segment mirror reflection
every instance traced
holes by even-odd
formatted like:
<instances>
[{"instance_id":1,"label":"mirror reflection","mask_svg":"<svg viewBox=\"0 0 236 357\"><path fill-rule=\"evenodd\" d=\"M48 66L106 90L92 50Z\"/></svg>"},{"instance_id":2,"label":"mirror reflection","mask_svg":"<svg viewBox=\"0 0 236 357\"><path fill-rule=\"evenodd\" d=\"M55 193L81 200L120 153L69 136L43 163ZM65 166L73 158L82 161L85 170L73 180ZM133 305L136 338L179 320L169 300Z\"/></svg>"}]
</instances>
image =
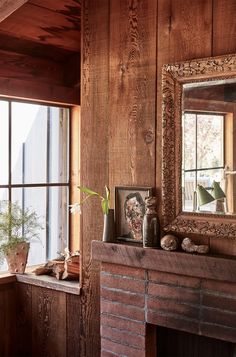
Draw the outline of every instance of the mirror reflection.
<instances>
[{"instance_id":1,"label":"mirror reflection","mask_svg":"<svg viewBox=\"0 0 236 357\"><path fill-rule=\"evenodd\" d=\"M236 214L236 79L222 80L184 84L183 89L182 118L182 205L183 211L198 212L206 212L216 214Z\"/></svg>"}]
</instances>

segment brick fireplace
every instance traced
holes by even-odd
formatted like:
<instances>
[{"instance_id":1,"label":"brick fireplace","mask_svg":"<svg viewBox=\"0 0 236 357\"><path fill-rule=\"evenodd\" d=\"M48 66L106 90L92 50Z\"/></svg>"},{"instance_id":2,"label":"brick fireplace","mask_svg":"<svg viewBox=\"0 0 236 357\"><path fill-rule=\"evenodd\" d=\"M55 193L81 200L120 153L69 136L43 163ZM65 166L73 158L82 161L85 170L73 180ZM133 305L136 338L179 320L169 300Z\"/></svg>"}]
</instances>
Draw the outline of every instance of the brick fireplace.
<instances>
[{"instance_id":1,"label":"brick fireplace","mask_svg":"<svg viewBox=\"0 0 236 357\"><path fill-rule=\"evenodd\" d=\"M103 357L109 356L150 357L157 356L156 345L156 326L161 326L194 334L234 343L236 342L236 263L234 259L209 256L200 256L177 252L168 252L158 249L144 249L140 247L118 244L105 243L98 241L92 241L92 258L101 261L101 345Z\"/></svg>"}]
</instances>

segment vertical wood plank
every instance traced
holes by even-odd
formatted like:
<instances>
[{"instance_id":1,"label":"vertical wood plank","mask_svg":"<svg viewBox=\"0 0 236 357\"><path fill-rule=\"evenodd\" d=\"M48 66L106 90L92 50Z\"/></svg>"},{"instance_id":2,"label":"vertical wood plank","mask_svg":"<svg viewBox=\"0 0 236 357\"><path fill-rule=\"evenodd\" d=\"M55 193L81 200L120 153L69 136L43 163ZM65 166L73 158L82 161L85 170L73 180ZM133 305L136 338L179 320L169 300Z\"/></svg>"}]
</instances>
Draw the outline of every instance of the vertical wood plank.
<instances>
[{"instance_id":1,"label":"vertical wood plank","mask_svg":"<svg viewBox=\"0 0 236 357\"><path fill-rule=\"evenodd\" d=\"M155 115L156 95L156 1L141 0L137 1L125 0L111 0L110 5L110 38L109 99L110 137L109 146L109 181L111 186L122 185L140 185L155 186L155 132L156 120Z\"/></svg>"},{"instance_id":2,"label":"vertical wood plank","mask_svg":"<svg viewBox=\"0 0 236 357\"><path fill-rule=\"evenodd\" d=\"M109 184L108 179L108 65L109 9L109 0L84 0L82 10L82 37L83 41L82 58L81 114L81 185L89 187L97 192L104 193L104 188L105 184ZM82 282L83 288L81 298L81 313L80 320L84 322L81 331L81 347L80 356L100 356L100 336L99 332L100 324L99 291L99 264L91 260L91 241L94 239L101 239L102 233L103 219L101 207L99 201L90 199L83 207L83 212L81 218L81 244L83 268L82 269Z\"/></svg>"},{"instance_id":3,"label":"vertical wood plank","mask_svg":"<svg viewBox=\"0 0 236 357\"><path fill-rule=\"evenodd\" d=\"M39 287L32 286L32 354L33 356L58 357L66 357L66 294L62 292L46 289Z\"/></svg>"},{"instance_id":4,"label":"vertical wood plank","mask_svg":"<svg viewBox=\"0 0 236 357\"><path fill-rule=\"evenodd\" d=\"M80 355L80 333L81 329L80 318L80 297L76 295L68 294L67 295L67 300L66 298L67 304L67 356L73 357L79 357Z\"/></svg>"},{"instance_id":5,"label":"vertical wood plank","mask_svg":"<svg viewBox=\"0 0 236 357\"><path fill-rule=\"evenodd\" d=\"M213 13L213 55L221 55L236 52L236 23L235 19L236 9L236 0L214 0ZM223 238L217 239L211 238L211 249L212 253L219 254L223 254L236 255L236 241Z\"/></svg>"},{"instance_id":6,"label":"vertical wood plank","mask_svg":"<svg viewBox=\"0 0 236 357\"><path fill-rule=\"evenodd\" d=\"M212 37L212 0L200 0L196 1L186 0L158 0L158 70L160 74L161 66L165 63L172 63L178 61L182 61L196 58L207 57L211 55Z\"/></svg>"},{"instance_id":7,"label":"vertical wood plank","mask_svg":"<svg viewBox=\"0 0 236 357\"><path fill-rule=\"evenodd\" d=\"M236 9L236 0L214 0L213 5L213 55L220 55L232 53L236 53L236 23L235 19Z\"/></svg>"},{"instance_id":8,"label":"vertical wood plank","mask_svg":"<svg viewBox=\"0 0 236 357\"><path fill-rule=\"evenodd\" d=\"M32 355L32 286L28 284L16 283L17 308L16 315L16 323L17 331L16 344L17 348L16 352L17 356L22 357L27 357Z\"/></svg>"},{"instance_id":9,"label":"vertical wood plank","mask_svg":"<svg viewBox=\"0 0 236 357\"><path fill-rule=\"evenodd\" d=\"M162 67L164 64L191 59L211 56L212 46L212 0L201 0L197 1L185 0L158 0L158 19L157 38L158 42L157 61L157 67L158 71L157 80L157 107L156 156L156 186L161 189L162 141L162 98L161 85Z\"/></svg>"},{"instance_id":10,"label":"vertical wood plank","mask_svg":"<svg viewBox=\"0 0 236 357\"><path fill-rule=\"evenodd\" d=\"M0 356L7 357L15 354L15 343L12 342L15 341L16 326L15 322L16 306L15 292L15 288L14 284L9 284L5 285L0 285Z\"/></svg>"}]
</instances>

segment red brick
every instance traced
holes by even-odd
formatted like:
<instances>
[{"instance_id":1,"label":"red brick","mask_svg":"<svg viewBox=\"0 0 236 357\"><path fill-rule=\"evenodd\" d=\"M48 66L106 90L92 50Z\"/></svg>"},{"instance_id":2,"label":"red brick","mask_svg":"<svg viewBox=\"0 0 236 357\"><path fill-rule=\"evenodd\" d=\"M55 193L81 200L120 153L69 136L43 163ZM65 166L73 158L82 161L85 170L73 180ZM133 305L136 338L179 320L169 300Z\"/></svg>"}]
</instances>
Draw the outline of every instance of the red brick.
<instances>
[{"instance_id":1,"label":"red brick","mask_svg":"<svg viewBox=\"0 0 236 357\"><path fill-rule=\"evenodd\" d=\"M199 307L192 306L187 304L181 304L171 300L163 299L165 300L159 299L155 299L148 297L147 304L147 309L155 310L162 313L164 315L165 313L169 314L169 313L183 316L194 319L198 319L199 313Z\"/></svg>"},{"instance_id":2,"label":"red brick","mask_svg":"<svg viewBox=\"0 0 236 357\"><path fill-rule=\"evenodd\" d=\"M146 355L145 351L120 344L114 342L103 338L101 340L101 346L102 350L110 351L111 352L115 353L119 356L125 357L123 356L132 357L145 357Z\"/></svg>"},{"instance_id":3,"label":"red brick","mask_svg":"<svg viewBox=\"0 0 236 357\"><path fill-rule=\"evenodd\" d=\"M176 316L166 315L159 314L158 312L154 312L150 310L148 310L147 315L147 321L148 323L161 326L178 330L186 331L194 334L198 334L199 330L198 325L198 321L194 320L190 320L182 318Z\"/></svg>"},{"instance_id":4,"label":"red brick","mask_svg":"<svg viewBox=\"0 0 236 357\"><path fill-rule=\"evenodd\" d=\"M190 289L170 286L166 285L163 285L151 283L148 286L148 294L153 296L172 299L181 302L186 302L194 304L199 304L200 302L200 292L197 290Z\"/></svg>"},{"instance_id":5,"label":"red brick","mask_svg":"<svg viewBox=\"0 0 236 357\"><path fill-rule=\"evenodd\" d=\"M101 350L101 357L115 357L120 356L118 354L114 354L114 353L103 350Z\"/></svg>"},{"instance_id":6,"label":"red brick","mask_svg":"<svg viewBox=\"0 0 236 357\"><path fill-rule=\"evenodd\" d=\"M130 306L127 306L123 304L110 302L101 299L101 313L108 313L116 316L120 316L128 318L132 320L139 321L145 321L145 314L144 309L139 308Z\"/></svg>"},{"instance_id":7,"label":"red brick","mask_svg":"<svg viewBox=\"0 0 236 357\"><path fill-rule=\"evenodd\" d=\"M101 337L110 339L114 342L115 342L137 348L144 349L145 349L145 337L140 335L135 334L106 326L101 326Z\"/></svg>"},{"instance_id":8,"label":"red brick","mask_svg":"<svg viewBox=\"0 0 236 357\"><path fill-rule=\"evenodd\" d=\"M114 289L113 290L105 288L101 288L101 297L103 297L103 299L114 301L122 303L129 305L132 305L144 308L145 298L144 294L140 294L122 291Z\"/></svg>"},{"instance_id":9,"label":"red brick","mask_svg":"<svg viewBox=\"0 0 236 357\"><path fill-rule=\"evenodd\" d=\"M144 322L139 322L133 321L119 317L103 314L101 316L101 324L105 326L116 327L116 328L126 330L134 333L139 334L144 336L146 331Z\"/></svg>"},{"instance_id":10,"label":"red brick","mask_svg":"<svg viewBox=\"0 0 236 357\"><path fill-rule=\"evenodd\" d=\"M105 263L102 263L102 267L101 270L107 272L111 274L118 275L134 277L145 280L145 270L143 269L139 269L131 267L121 265Z\"/></svg>"},{"instance_id":11,"label":"red brick","mask_svg":"<svg viewBox=\"0 0 236 357\"><path fill-rule=\"evenodd\" d=\"M236 343L236 329L234 329L222 326L208 324L202 323L200 325L200 330L202 335L217 339L218 339L230 342Z\"/></svg>"},{"instance_id":12,"label":"red brick","mask_svg":"<svg viewBox=\"0 0 236 357\"><path fill-rule=\"evenodd\" d=\"M214 308L223 309L229 311L236 312L236 299L234 299L226 297L219 295L208 294L204 293L202 297L202 305Z\"/></svg>"},{"instance_id":13,"label":"red brick","mask_svg":"<svg viewBox=\"0 0 236 357\"><path fill-rule=\"evenodd\" d=\"M149 281L155 281L156 283L172 285L185 287L196 288L200 288L200 279L198 278L191 277L162 272L156 271L148 271L148 277Z\"/></svg>"},{"instance_id":14,"label":"red brick","mask_svg":"<svg viewBox=\"0 0 236 357\"><path fill-rule=\"evenodd\" d=\"M226 294L235 298L236 296L236 284L234 283L221 282L212 280L205 280L205 278L202 282L201 287L203 290L207 290L215 292L220 292L218 293Z\"/></svg>"},{"instance_id":15,"label":"red brick","mask_svg":"<svg viewBox=\"0 0 236 357\"><path fill-rule=\"evenodd\" d=\"M236 329L236 313L228 312L224 310L225 311L221 311L217 309L209 308L204 308L206 307L202 308L201 317L202 322L206 322L212 324L223 325L223 326L232 328Z\"/></svg>"},{"instance_id":16,"label":"red brick","mask_svg":"<svg viewBox=\"0 0 236 357\"><path fill-rule=\"evenodd\" d=\"M144 293L145 291L145 281L141 280L123 277L117 277L112 275L106 274L101 274L101 285L104 287L114 288L128 291L140 293Z\"/></svg>"}]
</instances>

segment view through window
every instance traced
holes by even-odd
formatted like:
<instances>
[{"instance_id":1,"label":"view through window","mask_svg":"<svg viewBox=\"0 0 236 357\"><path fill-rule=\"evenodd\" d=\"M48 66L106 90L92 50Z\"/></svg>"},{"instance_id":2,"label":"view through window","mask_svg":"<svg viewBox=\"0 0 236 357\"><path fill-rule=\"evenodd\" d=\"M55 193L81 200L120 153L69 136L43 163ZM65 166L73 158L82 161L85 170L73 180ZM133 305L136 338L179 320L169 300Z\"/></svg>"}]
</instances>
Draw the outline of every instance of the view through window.
<instances>
[{"instance_id":1,"label":"view through window","mask_svg":"<svg viewBox=\"0 0 236 357\"><path fill-rule=\"evenodd\" d=\"M65 108L10 100L0 100L0 161L1 165L0 176L0 200L9 200L20 203L23 209L27 207L36 211L44 228L40 233L40 240L32 241L28 261L28 265L40 264L57 257L57 252L62 252L67 245L68 229L69 180L69 109ZM7 270L6 265L0 267L1 270Z\"/></svg>"},{"instance_id":2,"label":"view through window","mask_svg":"<svg viewBox=\"0 0 236 357\"><path fill-rule=\"evenodd\" d=\"M198 184L210 190L214 181L221 183L224 177L224 115L212 113L190 112L185 112L183 116L183 146L182 175L183 197L183 207L185 211L192 211L194 204L194 192L196 189ZM211 211L211 206L207 208Z\"/></svg>"}]
</instances>

